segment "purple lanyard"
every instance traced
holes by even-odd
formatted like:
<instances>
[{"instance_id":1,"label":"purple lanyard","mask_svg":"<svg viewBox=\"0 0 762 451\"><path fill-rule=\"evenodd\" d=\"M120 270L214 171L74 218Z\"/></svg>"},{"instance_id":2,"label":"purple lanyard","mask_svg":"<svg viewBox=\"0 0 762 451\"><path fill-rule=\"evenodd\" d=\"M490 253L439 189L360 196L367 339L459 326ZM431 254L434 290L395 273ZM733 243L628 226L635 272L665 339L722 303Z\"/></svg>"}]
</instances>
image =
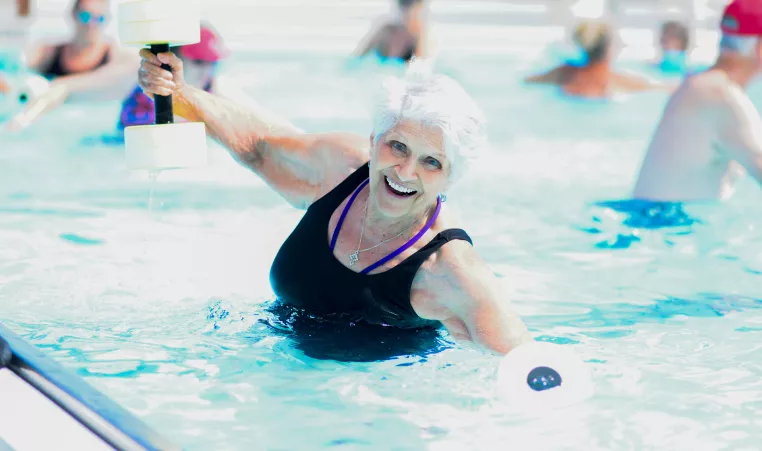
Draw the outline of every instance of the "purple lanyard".
<instances>
[{"instance_id":1,"label":"purple lanyard","mask_svg":"<svg viewBox=\"0 0 762 451\"><path fill-rule=\"evenodd\" d=\"M379 267L399 255L414 244L429 230L436 220L441 210L441 200L438 196L435 210L429 221L425 225L417 234L396 250L372 265L369 266L360 272L360 274L366 274ZM336 228L333 234L330 246L331 251L333 252L338 235L347 214L357 196L362 189L370 182L367 178L354 192L342 213Z\"/></svg>"}]
</instances>

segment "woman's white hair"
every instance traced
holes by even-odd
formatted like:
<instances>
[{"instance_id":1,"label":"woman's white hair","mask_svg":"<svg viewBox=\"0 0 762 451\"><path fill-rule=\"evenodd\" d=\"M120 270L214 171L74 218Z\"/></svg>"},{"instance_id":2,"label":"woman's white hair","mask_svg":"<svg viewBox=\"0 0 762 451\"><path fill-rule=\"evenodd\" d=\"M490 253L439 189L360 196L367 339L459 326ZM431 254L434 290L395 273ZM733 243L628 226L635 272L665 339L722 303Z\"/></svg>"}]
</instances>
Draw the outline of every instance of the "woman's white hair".
<instances>
[{"instance_id":1,"label":"woman's white hair","mask_svg":"<svg viewBox=\"0 0 762 451\"><path fill-rule=\"evenodd\" d=\"M409 64L404 77L386 77L382 83L381 94L373 112L374 145L401 120L408 120L418 122L427 127L437 127L442 133L445 153L450 163L451 170L449 176L451 182L458 180L467 170L471 163L487 145L486 122L483 112L476 103L456 81L446 76L433 74L430 65L420 60L413 60Z\"/></svg>"}]
</instances>

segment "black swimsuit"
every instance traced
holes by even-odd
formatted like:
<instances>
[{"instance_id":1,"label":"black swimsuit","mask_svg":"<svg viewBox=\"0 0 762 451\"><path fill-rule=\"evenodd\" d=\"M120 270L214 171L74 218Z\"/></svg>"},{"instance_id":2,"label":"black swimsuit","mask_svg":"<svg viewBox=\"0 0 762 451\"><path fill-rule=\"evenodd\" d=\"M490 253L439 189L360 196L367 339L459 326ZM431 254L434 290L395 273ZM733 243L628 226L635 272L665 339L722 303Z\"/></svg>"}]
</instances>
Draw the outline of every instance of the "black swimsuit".
<instances>
[{"instance_id":1,"label":"black swimsuit","mask_svg":"<svg viewBox=\"0 0 762 451\"><path fill-rule=\"evenodd\" d=\"M303 218L279 250L271 267L270 278L272 286L280 302L319 315L339 314L355 321L406 328L439 327L439 322L421 318L413 310L410 297L413 280L420 266L442 246L451 240L459 239L471 242L470 237L462 229L450 229L440 232L426 245L391 269L379 273L367 275L354 272L340 263L333 254L327 238L329 220L335 211L369 176L369 169L366 163L327 194L310 206Z\"/></svg>"},{"instance_id":2,"label":"black swimsuit","mask_svg":"<svg viewBox=\"0 0 762 451\"><path fill-rule=\"evenodd\" d=\"M65 45L60 45L55 48L55 53L52 61L48 68L40 73L42 76L50 80L62 76L69 75L73 73L86 72L97 69L108 63L109 59L109 51L105 52L102 58L93 68L83 71L73 72L66 69L63 64L62 57Z\"/></svg>"}]
</instances>

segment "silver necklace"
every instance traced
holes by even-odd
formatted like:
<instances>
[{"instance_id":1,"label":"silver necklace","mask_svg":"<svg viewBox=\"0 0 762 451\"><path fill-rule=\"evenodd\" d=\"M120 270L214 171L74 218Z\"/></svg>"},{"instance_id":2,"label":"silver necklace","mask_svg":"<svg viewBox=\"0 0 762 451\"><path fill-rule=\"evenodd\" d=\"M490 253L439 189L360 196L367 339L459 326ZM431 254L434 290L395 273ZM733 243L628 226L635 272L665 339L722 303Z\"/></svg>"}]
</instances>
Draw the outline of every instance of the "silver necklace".
<instances>
[{"instance_id":1,"label":"silver necklace","mask_svg":"<svg viewBox=\"0 0 762 451\"><path fill-rule=\"evenodd\" d=\"M359 259L359 253L365 252L376 248L403 235L406 232L419 223L421 219L416 220L415 222L401 232L395 236L386 240L382 241L374 246L364 249L360 249L364 234L364 228L367 217L367 213L369 201L369 197L366 201L365 210L361 230L361 234L357 249L355 252L349 255L349 266L353 266ZM426 217L431 209L431 207L429 207L423 217Z\"/></svg>"}]
</instances>

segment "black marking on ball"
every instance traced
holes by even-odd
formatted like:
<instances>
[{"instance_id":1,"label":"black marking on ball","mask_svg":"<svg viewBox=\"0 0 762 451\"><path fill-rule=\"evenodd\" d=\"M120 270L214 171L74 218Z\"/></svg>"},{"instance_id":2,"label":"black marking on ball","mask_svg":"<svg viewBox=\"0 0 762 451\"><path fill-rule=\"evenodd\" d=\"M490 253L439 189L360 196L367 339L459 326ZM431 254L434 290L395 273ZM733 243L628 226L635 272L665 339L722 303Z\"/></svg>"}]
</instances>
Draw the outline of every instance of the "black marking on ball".
<instances>
[{"instance_id":1,"label":"black marking on ball","mask_svg":"<svg viewBox=\"0 0 762 451\"><path fill-rule=\"evenodd\" d=\"M23 93L19 95L19 102L21 103L25 103L28 101L28 97L26 93Z\"/></svg>"},{"instance_id":2,"label":"black marking on ball","mask_svg":"<svg viewBox=\"0 0 762 451\"><path fill-rule=\"evenodd\" d=\"M562 382L562 379L559 373L555 370L551 368L542 366L544 367L535 367L528 375L527 382L530 388L536 391L542 391L560 386Z\"/></svg>"}]
</instances>

